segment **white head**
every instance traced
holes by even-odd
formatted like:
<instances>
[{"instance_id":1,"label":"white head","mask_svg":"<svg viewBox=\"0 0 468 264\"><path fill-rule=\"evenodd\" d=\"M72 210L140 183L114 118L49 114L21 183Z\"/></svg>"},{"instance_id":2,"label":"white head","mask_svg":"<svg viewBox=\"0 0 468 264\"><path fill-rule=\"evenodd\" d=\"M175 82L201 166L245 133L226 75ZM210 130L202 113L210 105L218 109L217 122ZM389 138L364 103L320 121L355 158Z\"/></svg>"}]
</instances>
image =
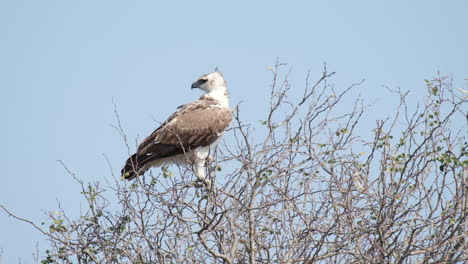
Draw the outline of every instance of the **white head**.
<instances>
[{"instance_id":1,"label":"white head","mask_svg":"<svg viewBox=\"0 0 468 264\"><path fill-rule=\"evenodd\" d=\"M208 93L214 92L219 90L226 91L226 82L223 77L222 74L215 70L214 72L200 76L197 81L192 84L191 89L198 88Z\"/></svg>"}]
</instances>

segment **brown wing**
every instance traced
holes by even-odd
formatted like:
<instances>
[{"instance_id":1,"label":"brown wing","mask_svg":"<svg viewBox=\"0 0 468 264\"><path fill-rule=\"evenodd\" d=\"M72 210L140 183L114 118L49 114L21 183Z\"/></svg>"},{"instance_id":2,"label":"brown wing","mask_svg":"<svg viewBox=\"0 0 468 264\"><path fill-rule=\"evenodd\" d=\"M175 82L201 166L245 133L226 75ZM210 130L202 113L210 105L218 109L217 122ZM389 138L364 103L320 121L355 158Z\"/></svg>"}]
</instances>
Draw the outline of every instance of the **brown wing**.
<instances>
[{"instance_id":1,"label":"brown wing","mask_svg":"<svg viewBox=\"0 0 468 264\"><path fill-rule=\"evenodd\" d=\"M192 107L191 103L186 105L183 105L178 107L179 110L174 113L159 127L141 142L137 150L137 153L144 152L153 145L155 144L156 140L156 139L170 122L172 121L178 116L182 114Z\"/></svg>"},{"instance_id":2,"label":"brown wing","mask_svg":"<svg viewBox=\"0 0 468 264\"><path fill-rule=\"evenodd\" d=\"M209 145L215 141L231 122L231 112L228 108L210 107L199 107L194 109L190 109L182 112L157 130L149 139L150 141L159 143L176 145L187 148ZM146 143L139 148L139 151L144 151L150 144Z\"/></svg>"},{"instance_id":3,"label":"brown wing","mask_svg":"<svg viewBox=\"0 0 468 264\"><path fill-rule=\"evenodd\" d=\"M130 179L141 173L137 171L127 177L124 173L134 171L135 168L140 169L150 162L163 158L174 156L200 146L206 146L214 142L229 125L232 119L232 113L230 109L217 106L211 101L205 100L200 100L191 104L182 106L164 123L141 143L136 153L127 160L127 164L122 171L125 178Z\"/></svg>"}]
</instances>

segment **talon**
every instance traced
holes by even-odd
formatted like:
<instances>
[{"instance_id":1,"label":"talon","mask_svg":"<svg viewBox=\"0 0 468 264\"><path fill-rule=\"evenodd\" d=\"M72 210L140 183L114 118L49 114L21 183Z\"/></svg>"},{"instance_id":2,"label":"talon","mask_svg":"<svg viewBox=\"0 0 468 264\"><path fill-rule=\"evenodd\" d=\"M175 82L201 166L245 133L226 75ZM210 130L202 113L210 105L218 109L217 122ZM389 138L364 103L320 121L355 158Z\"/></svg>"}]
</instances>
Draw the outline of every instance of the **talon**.
<instances>
[{"instance_id":1,"label":"talon","mask_svg":"<svg viewBox=\"0 0 468 264\"><path fill-rule=\"evenodd\" d=\"M199 187L204 187L202 186L206 187L207 190L211 190L212 186L212 184L210 180L205 178L206 179L202 179L198 178L196 181L196 186Z\"/></svg>"}]
</instances>

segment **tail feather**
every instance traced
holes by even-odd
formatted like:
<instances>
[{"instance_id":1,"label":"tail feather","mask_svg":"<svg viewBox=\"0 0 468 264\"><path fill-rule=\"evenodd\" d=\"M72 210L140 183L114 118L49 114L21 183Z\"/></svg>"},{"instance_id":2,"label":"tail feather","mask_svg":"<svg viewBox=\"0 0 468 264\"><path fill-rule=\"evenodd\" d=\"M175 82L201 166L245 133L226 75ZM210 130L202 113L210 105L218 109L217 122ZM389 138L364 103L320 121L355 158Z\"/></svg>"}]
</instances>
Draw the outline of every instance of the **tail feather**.
<instances>
[{"instance_id":1,"label":"tail feather","mask_svg":"<svg viewBox=\"0 0 468 264\"><path fill-rule=\"evenodd\" d=\"M148 170L151 165L152 164L159 159L170 157L184 152L180 147L176 145L162 144L155 144L146 150L148 151L142 153L138 152L132 155L126 162L124 166L121 171L123 179L127 180L131 180L140 175L144 174L146 170Z\"/></svg>"},{"instance_id":2,"label":"tail feather","mask_svg":"<svg viewBox=\"0 0 468 264\"><path fill-rule=\"evenodd\" d=\"M137 154L134 154L126 161L125 166L121 169L122 178L126 180L131 180L140 175L144 173L144 171L141 171L142 165L139 165L138 161L138 157Z\"/></svg>"}]
</instances>

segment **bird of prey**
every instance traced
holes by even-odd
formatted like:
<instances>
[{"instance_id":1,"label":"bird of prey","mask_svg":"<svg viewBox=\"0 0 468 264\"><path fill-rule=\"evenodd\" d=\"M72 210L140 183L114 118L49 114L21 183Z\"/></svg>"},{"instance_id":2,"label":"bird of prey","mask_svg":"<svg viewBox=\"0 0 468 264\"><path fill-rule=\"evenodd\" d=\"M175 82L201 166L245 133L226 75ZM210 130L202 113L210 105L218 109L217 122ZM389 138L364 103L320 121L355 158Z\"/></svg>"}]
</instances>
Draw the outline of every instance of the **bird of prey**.
<instances>
[{"instance_id":1,"label":"bird of prey","mask_svg":"<svg viewBox=\"0 0 468 264\"><path fill-rule=\"evenodd\" d=\"M214 148L220 140L224 132L229 125L232 119L232 112L229 106L229 96L223 75L216 70L213 72L202 76L190 86L192 89L197 88L202 90L206 93L197 100L179 107L177 111L170 116L167 120L140 144L135 154L130 157L121 171L123 178L129 180L141 175L151 167L157 167L173 163L180 164L187 164L192 165L194 173L208 188L211 188L211 181L205 177L205 162L209 157L210 149Z\"/></svg>"}]
</instances>

